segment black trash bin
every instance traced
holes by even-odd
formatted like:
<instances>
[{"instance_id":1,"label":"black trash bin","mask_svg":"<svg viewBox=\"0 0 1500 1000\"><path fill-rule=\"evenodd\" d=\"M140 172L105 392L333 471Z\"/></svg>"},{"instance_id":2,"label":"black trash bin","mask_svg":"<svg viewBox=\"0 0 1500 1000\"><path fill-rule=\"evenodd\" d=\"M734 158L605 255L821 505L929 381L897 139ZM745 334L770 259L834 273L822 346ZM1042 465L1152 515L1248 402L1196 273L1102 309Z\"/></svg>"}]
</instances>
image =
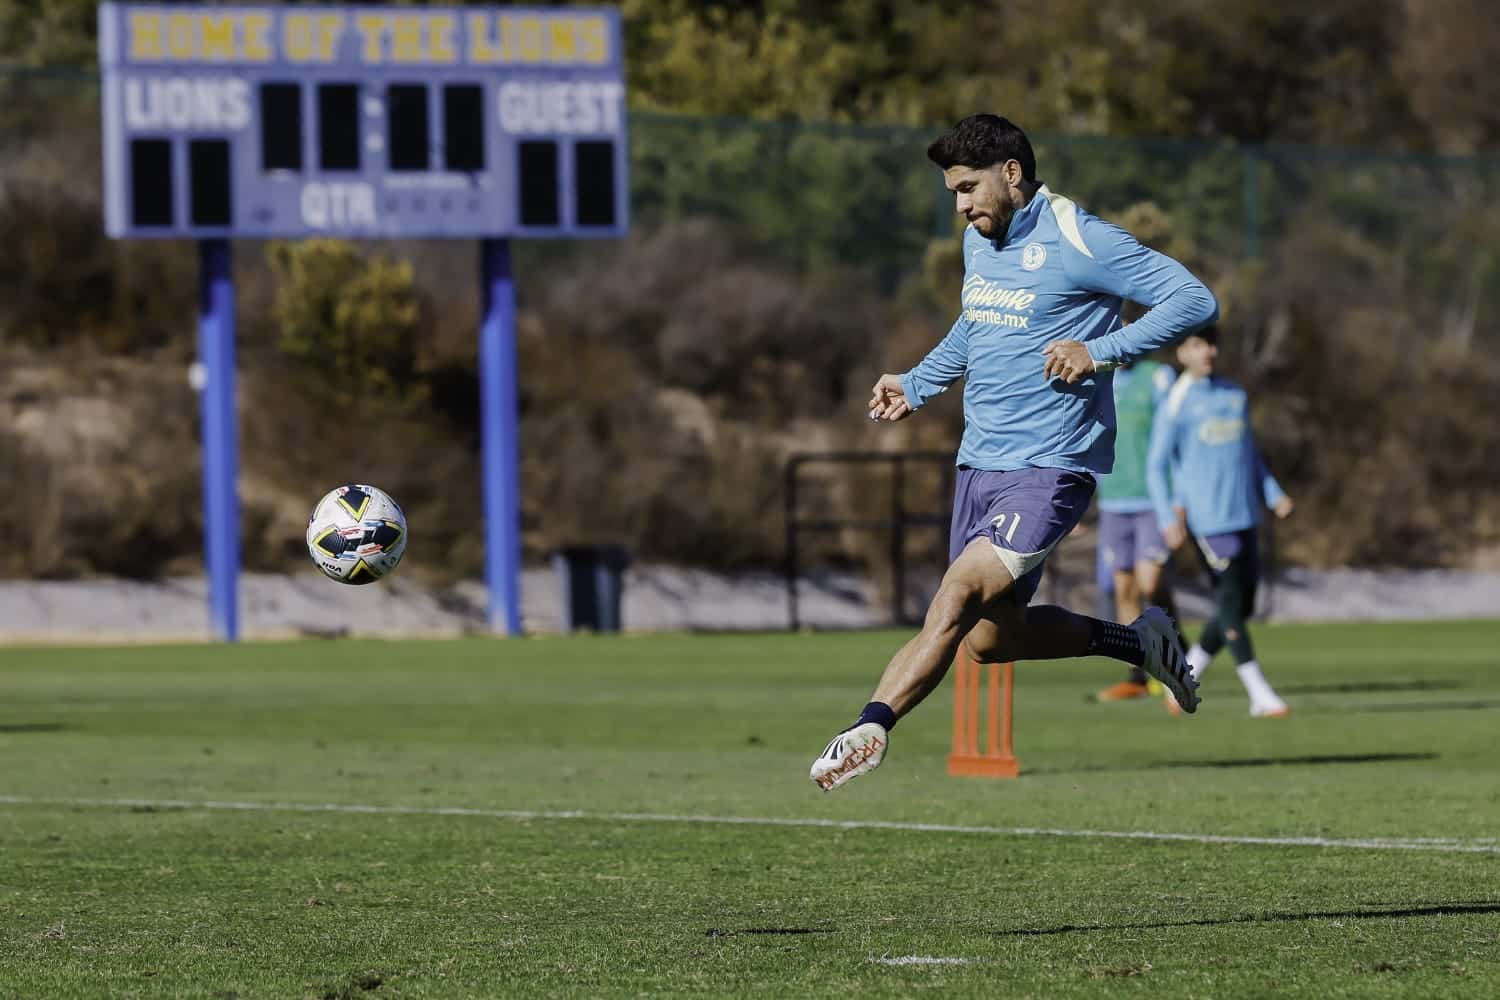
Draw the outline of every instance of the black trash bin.
<instances>
[{"instance_id":1,"label":"black trash bin","mask_svg":"<svg viewBox=\"0 0 1500 1000\"><path fill-rule=\"evenodd\" d=\"M561 586L562 602L562 624L565 631L619 632L622 626L621 611L624 569L629 565L629 554L624 547L617 545L564 546L553 554L553 565Z\"/></svg>"}]
</instances>

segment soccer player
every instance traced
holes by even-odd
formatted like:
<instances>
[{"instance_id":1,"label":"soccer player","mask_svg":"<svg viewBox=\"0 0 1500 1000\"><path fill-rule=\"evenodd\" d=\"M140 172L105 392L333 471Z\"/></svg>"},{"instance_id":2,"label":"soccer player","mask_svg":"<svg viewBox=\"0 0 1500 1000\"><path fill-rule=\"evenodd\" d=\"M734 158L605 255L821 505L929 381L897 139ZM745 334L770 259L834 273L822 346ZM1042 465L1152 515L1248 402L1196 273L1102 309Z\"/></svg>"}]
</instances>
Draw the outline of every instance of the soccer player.
<instances>
[{"instance_id":1,"label":"soccer player","mask_svg":"<svg viewBox=\"0 0 1500 1000\"><path fill-rule=\"evenodd\" d=\"M1179 264L1091 215L1037 181L1034 152L1022 130L1001 117L985 114L966 117L927 149L968 223L963 238L962 312L944 339L910 372L882 375L872 390L871 419L902 421L963 376L965 428L959 451L948 568L919 633L894 654L857 721L833 739L811 766L810 778L826 792L876 768L885 758L893 726L936 688L963 641L980 663L1106 655L1142 667L1173 693L1185 712L1196 710L1198 698L1169 617L1151 607L1128 626L1048 606L1029 608L1049 552L1080 520L1095 490L1095 477L1111 467L1114 431L1111 371L1120 364L1174 341L1217 318L1217 303L1207 288ZM1125 298L1151 309L1140 321L1122 327L1119 311Z\"/></svg>"},{"instance_id":2,"label":"soccer player","mask_svg":"<svg viewBox=\"0 0 1500 1000\"><path fill-rule=\"evenodd\" d=\"M1171 613L1171 596L1165 584L1165 569L1170 553L1158 525L1146 483L1146 464L1155 410L1176 379L1171 367L1148 359L1120 366L1112 376L1117 426L1113 472L1099 478L1098 493L1099 509L1097 549L1101 580L1106 578L1113 595L1115 620L1130 623L1142 613L1145 599ZM1151 693L1144 669L1132 665L1126 679L1100 691L1095 698L1102 703L1144 697Z\"/></svg>"},{"instance_id":3,"label":"soccer player","mask_svg":"<svg viewBox=\"0 0 1500 1000\"><path fill-rule=\"evenodd\" d=\"M1157 519L1169 546L1177 550L1191 534L1213 583L1216 610L1187 656L1194 680L1199 680L1216 654L1227 644L1238 665L1238 675L1250 699L1249 711L1252 717L1277 717L1290 714L1287 706L1263 676L1247 629L1260 574L1257 529L1265 505L1280 519L1292 514L1293 503L1270 473L1256 447L1250 425L1245 389L1215 373L1217 331L1210 326L1186 338L1176 351L1184 371L1157 412L1148 460L1148 484ZM1177 709L1169 691L1168 708Z\"/></svg>"}]
</instances>

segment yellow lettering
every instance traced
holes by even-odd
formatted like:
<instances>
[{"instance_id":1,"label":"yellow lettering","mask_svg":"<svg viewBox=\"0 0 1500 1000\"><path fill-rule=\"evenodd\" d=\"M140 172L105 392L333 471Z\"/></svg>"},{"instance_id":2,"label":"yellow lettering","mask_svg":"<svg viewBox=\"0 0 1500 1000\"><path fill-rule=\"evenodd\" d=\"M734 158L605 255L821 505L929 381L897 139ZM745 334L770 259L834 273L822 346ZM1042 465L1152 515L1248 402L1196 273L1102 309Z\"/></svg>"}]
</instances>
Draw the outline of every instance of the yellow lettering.
<instances>
[{"instance_id":1,"label":"yellow lettering","mask_svg":"<svg viewBox=\"0 0 1500 1000\"><path fill-rule=\"evenodd\" d=\"M393 62L404 63L415 63L422 62L424 58L422 42L422 15L392 15L391 20L391 57Z\"/></svg>"},{"instance_id":2,"label":"yellow lettering","mask_svg":"<svg viewBox=\"0 0 1500 1000\"><path fill-rule=\"evenodd\" d=\"M242 57L248 61L259 62L269 62L272 57L267 39L270 31L270 14L262 12L248 12L242 15L243 48Z\"/></svg>"},{"instance_id":3,"label":"yellow lettering","mask_svg":"<svg viewBox=\"0 0 1500 1000\"><path fill-rule=\"evenodd\" d=\"M345 20L343 14L330 14L326 13L315 16L317 57L320 62L331 63L336 59L337 48L344 26Z\"/></svg>"},{"instance_id":4,"label":"yellow lettering","mask_svg":"<svg viewBox=\"0 0 1500 1000\"><path fill-rule=\"evenodd\" d=\"M388 19L385 15L365 14L361 13L355 16L355 26L362 39L362 61L367 64L380 64L384 59L382 40Z\"/></svg>"},{"instance_id":5,"label":"yellow lettering","mask_svg":"<svg viewBox=\"0 0 1500 1000\"><path fill-rule=\"evenodd\" d=\"M312 56L313 49L312 22L310 16L302 13L286 13L283 19L283 52L288 59L294 62L307 62Z\"/></svg>"},{"instance_id":6,"label":"yellow lettering","mask_svg":"<svg viewBox=\"0 0 1500 1000\"><path fill-rule=\"evenodd\" d=\"M132 60L156 60L162 58L162 24L160 15L153 12L134 10L130 12L130 51Z\"/></svg>"},{"instance_id":7,"label":"yellow lettering","mask_svg":"<svg viewBox=\"0 0 1500 1000\"><path fill-rule=\"evenodd\" d=\"M191 60L195 54L195 17L190 14L169 14L167 18L167 50L170 57L175 60Z\"/></svg>"},{"instance_id":8,"label":"yellow lettering","mask_svg":"<svg viewBox=\"0 0 1500 1000\"><path fill-rule=\"evenodd\" d=\"M576 57L576 46L575 25L571 20L559 17L550 21L550 45L549 62L556 63L573 62Z\"/></svg>"},{"instance_id":9,"label":"yellow lettering","mask_svg":"<svg viewBox=\"0 0 1500 1000\"><path fill-rule=\"evenodd\" d=\"M202 39L201 57L205 59L214 59L231 60L235 56L234 33L234 23L231 17L203 15L201 23Z\"/></svg>"},{"instance_id":10,"label":"yellow lettering","mask_svg":"<svg viewBox=\"0 0 1500 1000\"><path fill-rule=\"evenodd\" d=\"M523 16L515 20L516 48L520 62L534 63L543 61L545 56L543 44L543 23L540 18L533 16Z\"/></svg>"},{"instance_id":11,"label":"yellow lettering","mask_svg":"<svg viewBox=\"0 0 1500 1000\"><path fill-rule=\"evenodd\" d=\"M502 57L501 52L492 39L490 31L491 23L489 16L482 13L472 13L467 16L468 51L468 61L473 64L488 64L501 62Z\"/></svg>"},{"instance_id":12,"label":"yellow lettering","mask_svg":"<svg viewBox=\"0 0 1500 1000\"><path fill-rule=\"evenodd\" d=\"M597 16L584 16L579 19L579 34L581 35L580 58L584 63L601 64L607 62L609 57L609 35L607 23L604 18Z\"/></svg>"},{"instance_id":13,"label":"yellow lettering","mask_svg":"<svg viewBox=\"0 0 1500 1000\"><path fill-rule=\"evenodd\" d=\"M453 36L456 26L453 16L446 14L430 15L427 21L428 31L428 57L433 63L452 64L456 62L456 54L453 47Z\"/></svg>"}]
</instances>

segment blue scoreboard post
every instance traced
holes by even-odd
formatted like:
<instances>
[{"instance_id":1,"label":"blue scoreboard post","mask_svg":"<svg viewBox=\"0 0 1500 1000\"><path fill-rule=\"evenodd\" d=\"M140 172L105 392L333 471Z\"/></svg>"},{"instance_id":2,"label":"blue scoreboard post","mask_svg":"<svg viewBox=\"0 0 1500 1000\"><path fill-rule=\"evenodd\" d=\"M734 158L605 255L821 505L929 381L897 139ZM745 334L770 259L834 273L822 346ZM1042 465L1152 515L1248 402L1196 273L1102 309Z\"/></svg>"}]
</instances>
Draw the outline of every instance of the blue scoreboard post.
<instances>
[{"instance_id":1,"label":"blue scoreboard post","mask_svg":"<svg viewBox=\"0 0 1500 1000\"><path fill-rule=\"evenodd\" d=\"M629 221L622 36L618 10L599 7L427 7L209 6L103 3L99 11L99 49L103 91L106 232L117 238L192 238L200 243L199 363L203 371L201 408L207 560L213 628L222 639L237 639L238 516L234 383L234 300L229 241L235 237L478 238L482 310L479 344L488 613L492 631L520 632L520 545L515 322L509 239L623 236ZM335 478L358 478L357 470L331 471Z\"/></svg>"}]
</instances>

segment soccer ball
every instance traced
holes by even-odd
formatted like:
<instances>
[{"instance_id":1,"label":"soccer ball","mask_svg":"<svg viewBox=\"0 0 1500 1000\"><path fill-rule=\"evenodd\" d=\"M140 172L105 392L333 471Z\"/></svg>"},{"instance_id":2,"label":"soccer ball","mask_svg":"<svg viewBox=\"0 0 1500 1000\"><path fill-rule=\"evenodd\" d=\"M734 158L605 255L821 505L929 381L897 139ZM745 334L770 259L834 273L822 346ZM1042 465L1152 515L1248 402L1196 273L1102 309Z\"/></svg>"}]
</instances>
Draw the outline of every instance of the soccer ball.
<instances>
[{"instance_id":1,"label":"soccer ball","mask_svg":"<svg viewBox=\"0 0 1500 1000\"><path fill-rule=\"evenodd\" d=\"M393 572L401 561L407 542L407 526L404 513L388 494L369 485L351 484L337 487L320 500L309 519L306 540L311 557L326 576L339 583L361 585L375 582Z\"/></svg>"}]
</instances>

